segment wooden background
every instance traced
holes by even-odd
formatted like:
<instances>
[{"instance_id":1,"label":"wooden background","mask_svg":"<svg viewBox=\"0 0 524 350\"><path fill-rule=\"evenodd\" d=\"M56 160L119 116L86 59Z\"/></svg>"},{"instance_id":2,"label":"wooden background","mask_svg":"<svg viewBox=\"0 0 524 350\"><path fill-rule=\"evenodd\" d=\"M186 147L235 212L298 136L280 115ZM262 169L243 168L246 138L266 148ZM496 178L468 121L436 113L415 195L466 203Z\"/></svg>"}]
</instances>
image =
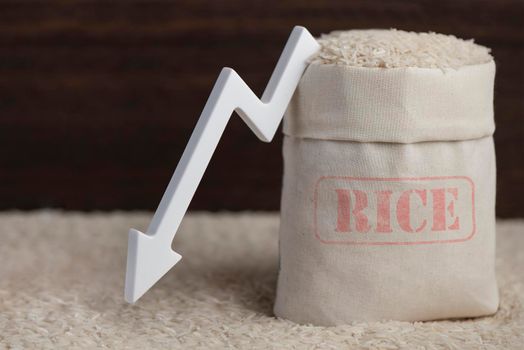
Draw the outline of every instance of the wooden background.
<instances>
[{"instance_id":1,"label":"wooden background","mask_svg":"<svg viewBox=\"0 0 524 350\"><path fill-rule=\"evenodd\" d=\"M524 4L522 0L475 1L454 0L392 1L249 1L245 0L225 1L27 1L0 1L0 209L54 207L79 210L154 209L176 165L221 67L232 66L258 94L262 92L293 25L304 25L315 35L335 29L392 27L408 30L450 33L492 47L498 66L496 89L496 142L498 161L498 215L505 217L524 216ZM262 144L238 118L233 118L192 203L191 209L222 210L278 210L282 167L280 134L272 144Z\"/></svg>"}]
</instances>

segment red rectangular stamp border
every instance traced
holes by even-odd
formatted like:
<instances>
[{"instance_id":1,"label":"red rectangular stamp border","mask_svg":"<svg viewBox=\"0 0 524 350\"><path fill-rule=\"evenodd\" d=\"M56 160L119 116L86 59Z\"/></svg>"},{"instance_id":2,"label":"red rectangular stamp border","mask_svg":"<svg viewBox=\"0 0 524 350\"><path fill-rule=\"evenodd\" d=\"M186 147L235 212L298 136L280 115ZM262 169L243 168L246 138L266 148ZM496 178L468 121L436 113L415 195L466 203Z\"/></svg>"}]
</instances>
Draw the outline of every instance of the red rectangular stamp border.
<instances>
[{"instance_id":1,"label":"red rectangular stamp border","mask_svg":"<svg viewBox=\"0 0 524 350\"><path fill-rule=\"evenodd\" d=\"M418 177L390 178L368 177L356 177L334 176L321 176L315 183L314 196L313 200L314 204L314 215L313 219L314 223L314 233L316 238L321 242L325 244L363 245L408 245L431 244L435 244L456 243L470 240L476 233L475 197L475 185L472 179L466 176L452 176ZM411 181L451 180L450 179L466 180L471 185L472 193L472 224L473 228L471 233L467 237L463 238L448 240L417 241L407 242L369 242L347 241L335 241L322 239L318 233L317 219L318 187L321 182L328 179L338 179L352 181L382 181L386 182Z\"/></svg>"}]
</instances>

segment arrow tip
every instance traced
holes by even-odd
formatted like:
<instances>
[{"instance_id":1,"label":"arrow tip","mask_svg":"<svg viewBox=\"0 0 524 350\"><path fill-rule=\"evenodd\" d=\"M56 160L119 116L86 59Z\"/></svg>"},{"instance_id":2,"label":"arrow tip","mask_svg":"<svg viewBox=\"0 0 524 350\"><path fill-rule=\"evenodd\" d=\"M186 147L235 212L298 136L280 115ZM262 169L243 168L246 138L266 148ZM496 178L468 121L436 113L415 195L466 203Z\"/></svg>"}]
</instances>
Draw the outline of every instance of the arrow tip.
<instances>
[{"instance_id":1,"label":"arrow tip","mask_svg":"<svg viewBox=\"0 0 524 350\"><path fill-rule=\"evenodd\" d=\"M127 264L125 286L125 300L130 303L134 303L182 258L179 254L175 252L163 241L134 229L130 229L129 233L128 244Z\"/></svg>"}]
</instances>

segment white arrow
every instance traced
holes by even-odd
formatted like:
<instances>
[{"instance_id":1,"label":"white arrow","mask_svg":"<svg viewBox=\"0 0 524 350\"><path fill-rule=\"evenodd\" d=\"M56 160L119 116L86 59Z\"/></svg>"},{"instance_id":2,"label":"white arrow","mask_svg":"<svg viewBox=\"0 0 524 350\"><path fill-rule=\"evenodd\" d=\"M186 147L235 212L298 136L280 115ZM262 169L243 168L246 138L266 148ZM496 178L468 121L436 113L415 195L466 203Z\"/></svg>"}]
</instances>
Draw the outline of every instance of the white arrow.
<instances>
[{"instance_id":1,"label":"white arrow","mask_svg":"<svg viewBox=\"0 0 524 350\"><path fill-rule=\"evenodd\" d=\"M137 300L180 260L181 256L170 248L176 232L214 152L233 111L237 112L259 139L266 142L271 141L300 79L307 65L307 59L319 49L319 45L305 28L297 26L293 30L264 92L260 100L232 68L223 68L214 86L188 143L152 220L146 234L134 229L129 232L126 279L125 284L125 300L133 304Z\"/></svg>"}]
</instances>

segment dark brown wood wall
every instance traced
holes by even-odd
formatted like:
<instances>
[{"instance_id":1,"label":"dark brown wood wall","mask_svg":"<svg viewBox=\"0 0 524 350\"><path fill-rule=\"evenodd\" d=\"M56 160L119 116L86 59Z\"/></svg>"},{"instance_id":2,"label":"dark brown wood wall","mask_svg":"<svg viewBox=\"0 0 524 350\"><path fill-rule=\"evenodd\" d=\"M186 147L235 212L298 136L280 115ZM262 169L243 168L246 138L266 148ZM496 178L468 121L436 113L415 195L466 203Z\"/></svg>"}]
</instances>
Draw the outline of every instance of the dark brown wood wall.
<instances>
[{"instance_id":1,"label":"dark brown wood wall","mask_svg":"<svg viewBox=\"0 0 524 350\"><path fill-rule=\"evenodd\" d=\"M524 3L520 0L482 1L449 0L337 1L197 1L193 0L177 1L0 1L0 209L54 207L79 210L154 209L176 165L221 67L232 66L257 93L261 93L293 25L304 25L315 35L335 29L393 27L406 30L442 32L468 38L493 48L498 67L496 90L496 142L498 161L498 215L505 217L524 216ZM231 121L192 204L192 209L222 210L278 210L281 182L281 136L270 144L261 143L237 117Z\"/></svg>"}]
</instances>

